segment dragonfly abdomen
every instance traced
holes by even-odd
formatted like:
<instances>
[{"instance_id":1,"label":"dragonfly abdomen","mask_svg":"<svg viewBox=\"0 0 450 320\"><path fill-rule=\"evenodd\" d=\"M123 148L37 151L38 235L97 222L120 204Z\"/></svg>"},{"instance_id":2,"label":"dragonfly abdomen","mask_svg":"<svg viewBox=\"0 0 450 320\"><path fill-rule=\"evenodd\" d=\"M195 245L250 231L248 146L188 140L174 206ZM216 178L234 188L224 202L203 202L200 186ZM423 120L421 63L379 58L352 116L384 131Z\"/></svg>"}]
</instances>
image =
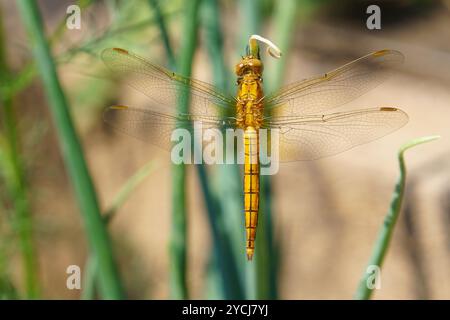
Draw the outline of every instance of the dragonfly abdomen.
<instances>
[{"instance_id":1,"label":"dragonfly abdomen","mask_svg":"<svg viewBox=\"0 0 450 320\"><path fill-rule=\"evenodd\" d=\"M259 202L259 173L260 169L259 162L259 141L258 132L254 127L250 126L245 129L244 134L244 148L245 153L244 164L244 209L245 217L246 239L246 251L248 260L252 259L254 253L256 233L256 229L258 220Z\"/></svg>"}]
</instances>

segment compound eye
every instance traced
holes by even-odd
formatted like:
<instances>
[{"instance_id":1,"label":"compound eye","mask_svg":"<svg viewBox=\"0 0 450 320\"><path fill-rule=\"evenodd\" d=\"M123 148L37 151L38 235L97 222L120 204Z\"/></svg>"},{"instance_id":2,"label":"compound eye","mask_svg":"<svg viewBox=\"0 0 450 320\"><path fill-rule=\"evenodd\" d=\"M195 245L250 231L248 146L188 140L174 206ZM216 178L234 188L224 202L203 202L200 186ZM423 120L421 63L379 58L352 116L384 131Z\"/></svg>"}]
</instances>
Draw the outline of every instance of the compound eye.
<instances>
[{"instance_id":1,"label":"compound eye","mask_svg":"<svg viewBox=\"0 0 450 320\"><path fill-rule=\"evenodd\" d=\"M235 68L235 72L237 76L242 76L245 65L244 63L241 63L237 64Z\"/></svg>"}]
</instances>

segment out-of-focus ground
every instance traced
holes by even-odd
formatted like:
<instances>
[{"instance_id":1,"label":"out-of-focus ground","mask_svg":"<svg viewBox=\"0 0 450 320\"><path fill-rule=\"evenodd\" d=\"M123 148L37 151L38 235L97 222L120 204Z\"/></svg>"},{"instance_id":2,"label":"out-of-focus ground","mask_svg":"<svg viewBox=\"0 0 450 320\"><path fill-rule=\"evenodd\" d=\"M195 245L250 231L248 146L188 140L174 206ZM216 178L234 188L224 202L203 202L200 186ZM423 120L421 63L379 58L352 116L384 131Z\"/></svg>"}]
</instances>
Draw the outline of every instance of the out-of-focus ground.
<instances>
[{"instance_id":1,"label":"out-of-focus ground","mask_svg":"<svg viewBox=\"0 0 450 320\"><path fill-rule=\"evenodd\" d=\"M407 58L398 75L342 109L382 106L396 106L408 112L410 123L396 132L376 141L319 161L283 164L274 179L274 205L275 235L281 242L280 299L350 299L353 294L367 262L378 230L383 221L398 174L397 151L400 145L413 138L435 134L441 135L441 140L409 150L406 155L408 174L406 201L382 273L382 287L374 294L377 299L450 299L449 218L450 125L450 10L443 6L418 18L382 26L382 31L368 31L361 22L330 18L333 13L323 13L299 25L294 32L291 50L286 55L289 62L285 79L285 83L328 71L372 51L387 48L401 50ZM122 272L130 297L162 299L168 297L168 243L170 227L170 172L169 155L155 147L113 132L102 123L98 111L93 125L85 126L83 118L77 118L86 155L103 207L107 207L122 184L139 168L153 158L158 160L158 169L139 187L114 220L111 229ZM35 150L31 174L33 209L37 223L36 238L38 242L40 273L43 279L45 296L52 298L77 298L79 293L66 290L66 267L71 264L84 265L87 252L81 223L58 150L54 131L51 127ZM210 238L204 207L194 167L188 169L189 233L189 265L188 282L193 298L202 298ZM21 97L21 111L51 124L40 85ZM232 6L223 10L224 31L230 69L236 61L235 39L239 33L238 26L229 23L237 13ZM211 68L201 46L196 55L194 73L197 78L209 81ZM123 85L120 100L132 104L145 103L145 98ZM61 74L67 91L84 78L63 68ZM267 25L262 34L276 42L276 37Z\"/></svg>"}]
</instances>

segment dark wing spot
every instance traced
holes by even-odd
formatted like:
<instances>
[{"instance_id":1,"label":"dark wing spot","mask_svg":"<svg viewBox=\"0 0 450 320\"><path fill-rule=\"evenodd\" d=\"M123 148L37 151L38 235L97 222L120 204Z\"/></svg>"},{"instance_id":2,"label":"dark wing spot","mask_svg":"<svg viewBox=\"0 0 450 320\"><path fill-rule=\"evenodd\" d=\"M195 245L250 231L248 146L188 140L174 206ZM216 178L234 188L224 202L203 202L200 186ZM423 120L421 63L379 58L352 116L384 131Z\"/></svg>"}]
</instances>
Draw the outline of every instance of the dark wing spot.
<instances>
[{"instance_id":1,"label":"dark wing spot","mask_svg":"<svg viewBox=\"0 0 450 320\"><path fill-rule=\"evenodd\" d=\"M381 56L385 55L390 52L390 50L384 49L385 50L380 50L373 53L373 56Z\"/></svg>"},{"instance_id":2,"label":"dark wing spot","mask_svg":"<svg viewBox=\"0 0 450 320\"><path fill-rule=\"evenodd\" d=\"M118 48L113 48L113 50L119 53L124 54L128 54L128 51L124 49Z\"/></svg>"}]
</instances>

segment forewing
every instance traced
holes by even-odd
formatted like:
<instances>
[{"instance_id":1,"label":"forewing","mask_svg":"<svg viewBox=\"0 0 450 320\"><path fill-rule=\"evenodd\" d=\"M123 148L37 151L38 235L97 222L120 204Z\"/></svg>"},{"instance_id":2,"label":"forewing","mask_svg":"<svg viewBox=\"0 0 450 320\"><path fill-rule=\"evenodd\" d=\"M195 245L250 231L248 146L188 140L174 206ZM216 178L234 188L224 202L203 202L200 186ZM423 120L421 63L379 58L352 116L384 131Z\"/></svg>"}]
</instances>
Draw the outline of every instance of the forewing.
<instances>
[{"instance_id":1,"label":"forewing","mask_svg":"<svg viewBox=\"0 0 450 320\"><path fill-rule=\"evenodd\" d=\"M168 150L174 145L171 139L174 129L184 129L193 132L194 122L201 122L202 133L209 129L222 130L234 124L234 118L226 117L234 112L235 101L233 97L223 94L213 86L204 82L179 75L152 63L124 49L110 48L102 51L102 58L107 67L113 72L113 76L120 80L123 80L132 87L141 92L150 98L150 102L140 108L132 108L124 106L114 106L106 109L104 113L104 120L116 129L124 133ZM189 99L189 110L186 114L178 112L177 105L186 102L182 99Z\"/></svg>"},{"instance_id":2,"label":"forewing","mask_svg":"<svg viewBox=\"0 0 450 320\"><path fill-rule=\"evenodd\" d=\"M294 83L283 88L273 95L268 96L265 100L266 110L274 116L298 116L305 115L320 114L328 110L339 106L351 101L360 96L381 83L391 75L396 66L400 65L404 59L403 54L397 51L391 50L382 50L367 55L345 65L326 74Z\"/></svg>"},{"instance_id":3,"label":"forewing","mask_svg":"<svg viewBox=\"0 0 450 320\"><path fill-rule=\"evenodd\" d=\"M189 113L202 116L218 116L232 113L235 102L234 98L221 92L213 86L204 82L190 78L184 77L152 63L134 54L123 49L115 48L104 49L101 56L104 62L116 78L123 79L132 87L141 92L151 99L151 103L144 108L176 116L178 115L176 108L177 104L184 99L189 99ZM186 93L190 92L190 96Z\"/></svg>"}]
</instances>

